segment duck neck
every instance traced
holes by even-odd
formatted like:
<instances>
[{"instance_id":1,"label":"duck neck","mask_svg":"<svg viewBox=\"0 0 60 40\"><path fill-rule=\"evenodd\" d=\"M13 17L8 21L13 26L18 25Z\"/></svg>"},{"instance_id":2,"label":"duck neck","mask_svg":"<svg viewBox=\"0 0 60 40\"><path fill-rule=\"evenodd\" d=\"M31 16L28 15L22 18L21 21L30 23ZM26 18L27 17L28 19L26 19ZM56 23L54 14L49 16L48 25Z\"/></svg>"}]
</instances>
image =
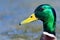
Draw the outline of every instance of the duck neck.
<instances>
[{"instance_id":1,"label":"duck neck","mask_svg":"<svg viewBox=\"0 0 60 40\"><path fill-rule=\"evenodd\" d=\"M56 24L55 21L46 21L48 22L43 22L44 30L44 31L54 35L56 35L55 32L56 25L54 24Z\"/></svg>"}]
</instances>

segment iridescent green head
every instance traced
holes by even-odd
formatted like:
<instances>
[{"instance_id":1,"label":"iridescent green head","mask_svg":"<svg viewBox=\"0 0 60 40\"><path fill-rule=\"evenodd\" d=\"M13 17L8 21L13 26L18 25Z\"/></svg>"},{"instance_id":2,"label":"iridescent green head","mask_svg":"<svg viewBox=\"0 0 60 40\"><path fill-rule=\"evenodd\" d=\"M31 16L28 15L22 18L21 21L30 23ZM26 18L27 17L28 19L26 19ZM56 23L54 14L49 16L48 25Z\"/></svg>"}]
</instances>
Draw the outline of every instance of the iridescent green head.
<instances>
[{"instance_id":1,"label":"iridescent green head","mask_svg":"<svg viewBox=\"0 0 60 40\"><path fill-rule=\"evenodd\" d=\"M47 4L45 4L38 6L35 10L35 12L34 10L35 15L38 19L43 21L44 31L48 32L55 35L55 29L56 19L56 15L55 11L53 7Z\"/></svg>"},{"instance_id":2,"label":"iridescent green head","mask_svg":"<svg viewBox=\"0 0 60 40\"><path fill-rule=\"evenodd\" d=\"M34 14L33 14L30 16L25 20L21 22L21 24L25 24L36 20L42 20L43 22L43 27L44 25L43 29L44 31L55 35L55 30L56 26L55 28L56 20L56 15L55 11L53 7L47 4L44 4L40 5L35 9Z\"/></svg>"},{"instance_id":3,"label":"iridescent green head","mask_svg":"<svg viewBox=\"0 0 60 40\"><path fill-rule=\"evenodd\" d=\"M51 8L53 7L47 4L43 4L41 5L40 5L36 8L34 12L36 17L40 20L45 21L45 22L52 19L55 20L57 19L55 19L56 17L56 16L54 8Z\"/></svg>"}]
</instances>

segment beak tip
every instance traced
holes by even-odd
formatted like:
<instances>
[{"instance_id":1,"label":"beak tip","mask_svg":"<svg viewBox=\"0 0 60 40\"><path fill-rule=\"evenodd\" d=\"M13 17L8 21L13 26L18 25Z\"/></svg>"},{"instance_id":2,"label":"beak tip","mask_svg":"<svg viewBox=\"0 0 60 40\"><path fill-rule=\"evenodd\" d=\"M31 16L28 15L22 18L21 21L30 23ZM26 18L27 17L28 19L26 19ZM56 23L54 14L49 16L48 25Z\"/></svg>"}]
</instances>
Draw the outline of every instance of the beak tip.
<instances>
[{"instance_id":1,"label":"beak tip","mask_svg":"<svg viewBox=\"0 0 60 40\"><path fill-rule=\"evenodd\" d=\"M21 23L18 24L21 25Z\"/></svg>"}]
</instances>

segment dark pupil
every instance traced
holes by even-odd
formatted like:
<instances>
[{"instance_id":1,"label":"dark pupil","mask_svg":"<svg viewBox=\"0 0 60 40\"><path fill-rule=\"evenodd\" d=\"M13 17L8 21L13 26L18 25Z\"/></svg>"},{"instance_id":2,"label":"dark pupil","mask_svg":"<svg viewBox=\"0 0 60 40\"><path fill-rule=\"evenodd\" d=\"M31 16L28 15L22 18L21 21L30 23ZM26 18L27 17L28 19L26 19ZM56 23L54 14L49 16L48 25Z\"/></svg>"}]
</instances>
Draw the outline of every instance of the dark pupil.
<instances>
[{"instance_id":1,"label":"dark pupil","mask_svg":"<svg viewBox=\"0 0 60 40\"><path fill-rule=\"evenodd\" d=\"M43 8L40 8L40 11L43 11Z\"/></svg>"},{"instance_id":2,"label":"dark pupil","mask_svg":"<svg viewBox=\"0 0 60 40\"><path fill-rule=\"evenodd\" d=\"M31 17L32 19L32 16Z\"/></svg>"}]
</instances>

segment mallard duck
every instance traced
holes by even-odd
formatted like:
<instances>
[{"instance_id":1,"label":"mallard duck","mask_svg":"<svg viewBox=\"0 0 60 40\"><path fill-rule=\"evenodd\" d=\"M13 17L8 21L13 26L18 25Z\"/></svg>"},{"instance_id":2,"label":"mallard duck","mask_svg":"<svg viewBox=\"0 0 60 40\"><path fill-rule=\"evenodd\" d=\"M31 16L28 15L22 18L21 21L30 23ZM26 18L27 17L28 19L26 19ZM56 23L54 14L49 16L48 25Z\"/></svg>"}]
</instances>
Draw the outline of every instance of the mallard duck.
<instances>
[{"instance_id":1,"label":"mallard duck","mask_svg":"<svg viewBox=\"0 0 60 40\"><path fill-rule=\"evenodd\" d=\"M43 4L41 5L40 5L36 8L32 14L33 15L31 15L25 20L20 23L20 25L23 24L29 23L37 20L41 20L43 23L43 32L41 36L40 40L57 40L56 37L55 28L56 30L56 14L55 10L51 5L47 4Z\"/></svg>"}]
</instances>

